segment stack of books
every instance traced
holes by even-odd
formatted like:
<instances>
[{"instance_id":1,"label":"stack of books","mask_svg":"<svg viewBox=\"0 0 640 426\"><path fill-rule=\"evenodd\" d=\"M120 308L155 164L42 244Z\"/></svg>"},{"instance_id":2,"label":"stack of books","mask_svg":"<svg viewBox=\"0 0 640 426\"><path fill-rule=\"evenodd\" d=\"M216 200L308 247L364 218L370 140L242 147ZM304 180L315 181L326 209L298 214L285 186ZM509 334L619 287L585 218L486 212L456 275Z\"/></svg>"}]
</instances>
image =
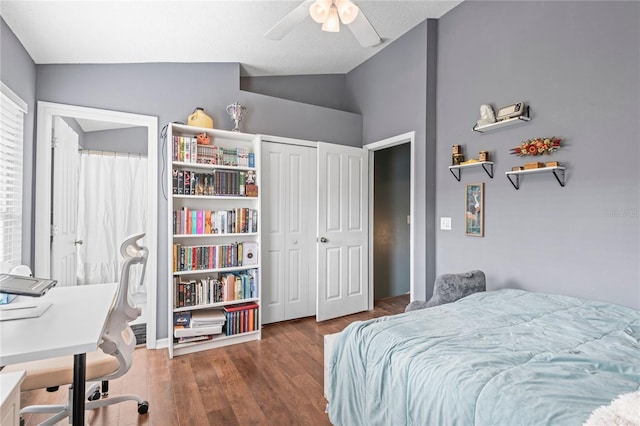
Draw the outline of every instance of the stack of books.
<instances>
[{"instance_id":1,"label":"stack of books","mask_svg":"<svg viewBox=\"0 0 640 426\"><path fill-rule=\"evenodd\" d=\"M224 325L226 320L224 312L219 309L204 309L191 312L184 312L176 313L174 319L174 335L178 343L183 343L211 339L215 335L222 334Z\"/></svg>"}]
</instances>

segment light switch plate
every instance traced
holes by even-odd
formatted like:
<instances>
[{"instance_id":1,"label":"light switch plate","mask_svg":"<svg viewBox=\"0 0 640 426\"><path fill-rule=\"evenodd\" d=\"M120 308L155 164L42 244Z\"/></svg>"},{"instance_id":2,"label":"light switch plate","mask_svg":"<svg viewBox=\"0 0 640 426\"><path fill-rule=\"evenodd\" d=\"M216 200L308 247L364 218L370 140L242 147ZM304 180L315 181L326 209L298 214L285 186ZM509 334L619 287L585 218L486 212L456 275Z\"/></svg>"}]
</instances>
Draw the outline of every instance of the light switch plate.
<instances>
[{"instance_id":1,"label":"light switch plate","mask_svg":"<svg viewBox=\"0 0 640 426\"><path fill-rule=\"evenodd\" d=\"M451 230L451 218L449 217L441 217L441 225L440 223L441 230Z\"/></svg>"}]
</instances>

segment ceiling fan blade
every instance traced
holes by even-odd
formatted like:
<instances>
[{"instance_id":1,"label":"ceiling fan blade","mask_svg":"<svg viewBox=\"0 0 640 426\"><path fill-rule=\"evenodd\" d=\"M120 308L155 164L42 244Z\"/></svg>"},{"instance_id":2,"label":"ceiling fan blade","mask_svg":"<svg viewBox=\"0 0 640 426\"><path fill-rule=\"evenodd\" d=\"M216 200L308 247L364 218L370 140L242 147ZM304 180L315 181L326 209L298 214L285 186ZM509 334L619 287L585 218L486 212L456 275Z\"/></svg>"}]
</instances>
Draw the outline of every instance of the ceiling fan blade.
<instances>
[{"instance_id":1,"label":"ceiling fan blade","mask_svg":"<svg viewBox=\"0 0 640 426\"><path fill-rule=\"evenodd\" d=\"M271 40L280 40L285 36L299 23L309 16L309 8L314 0L308 0L304 1L274 25L270 30L265 33L264 37Z\"/></svg>"},{"instance_id":2,"label":"ceiling fan blade","mask_svg":"<svg viewBox=\"0 0 640 426\"><path fill-rule=\"evenodd\" d=\"M356 18L351 24L347 25L360 44L364 47L372 47L381 43L382 41L378 34L364 14L361 8Z\"/></svg>"}]
</instances>

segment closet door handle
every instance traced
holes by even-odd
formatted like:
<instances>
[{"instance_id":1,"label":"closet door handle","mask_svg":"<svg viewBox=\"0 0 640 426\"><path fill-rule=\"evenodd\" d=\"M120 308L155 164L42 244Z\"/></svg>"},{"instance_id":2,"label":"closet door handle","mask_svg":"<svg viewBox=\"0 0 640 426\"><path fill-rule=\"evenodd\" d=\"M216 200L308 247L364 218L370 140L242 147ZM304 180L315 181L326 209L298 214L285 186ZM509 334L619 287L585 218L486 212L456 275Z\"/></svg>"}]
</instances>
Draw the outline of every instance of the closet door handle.
<instances>
[{"instance_id":1,"label":"closet door handle","mask_svg":"<svg viewBox=\"0 0 640 426\"><path fill-rule=\"evenodd\" d=\"M321 243L327 243L328 241L328 239L324 237L321 237L320 240Z\"/></svg>"},{"instance_id":2,"label":"closet door handle","mask_svg":"<svg viewBox=\"0 0 640 426\"><path fill-rule=\"evenodd\" d=\"M81 245L83 244L83 240L76 240L75 243L77 245Z\"/></svg>"}]
</instances>

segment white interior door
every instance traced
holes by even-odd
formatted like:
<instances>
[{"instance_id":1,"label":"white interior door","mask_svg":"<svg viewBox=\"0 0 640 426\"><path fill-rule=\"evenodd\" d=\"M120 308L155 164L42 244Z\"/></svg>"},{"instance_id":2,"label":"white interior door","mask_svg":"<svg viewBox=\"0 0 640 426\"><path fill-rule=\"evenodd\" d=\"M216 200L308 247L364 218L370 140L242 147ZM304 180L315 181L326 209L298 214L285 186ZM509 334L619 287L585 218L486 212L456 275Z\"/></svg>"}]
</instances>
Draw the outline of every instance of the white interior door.
<instances>
[{"instance_id":1,"label":"white interior door","mask_svg":"<svg viewBox=\"0 0 640 426\"><path fill-rule=\"evenodd\" d=\"M51 223L52 236L51 255L51 278L58 281L58 286L67 286L76 285L76 249L78 197L78 169L79 165L78 144L78 136L68 124L61 117L55 117L53 124L53 145L52 160L53 164L52 201L53 205Z\"/></svg>"},{"instance_id":2,"label":"white interior door","mask_svg":"<svg viewBox=\"0 0 640 426\"><path fill-rule=\"evenodd\" d=\"M262 208L262 249L263 269L262 320L264 324L314 315L316 306L315 239L316 217L316 149L311 147L269 142L262 142L262 178L264 183L262 199L266 201Z\"/></svg>"},{"instance_id":3,"label":"white interior door","mask_svg":"<svg viewBox=\"0 0 640 426\"><path fill-rule=\"evenodd\" d=\"M321 321L362 311L368 309L369 286L368 277L368 151L360 148L323 143L318 143L318 201L317 268L318 279L317 292L317 320Z\"/></svg>"}]
</instances>

